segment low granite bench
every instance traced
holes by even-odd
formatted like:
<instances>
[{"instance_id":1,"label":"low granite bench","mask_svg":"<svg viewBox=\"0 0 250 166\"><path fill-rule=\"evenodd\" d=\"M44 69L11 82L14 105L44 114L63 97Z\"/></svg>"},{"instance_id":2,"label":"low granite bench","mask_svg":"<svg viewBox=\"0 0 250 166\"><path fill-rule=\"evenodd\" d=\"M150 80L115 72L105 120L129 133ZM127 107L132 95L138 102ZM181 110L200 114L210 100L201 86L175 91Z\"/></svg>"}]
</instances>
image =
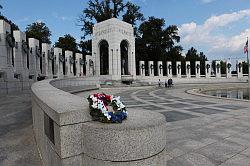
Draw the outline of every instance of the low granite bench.
<instances>
[{"instance_id":1,"label":"low granite bench","mask_svg":"<svg viewBox=\"0 0 250 166\"><path fill-rule=\"evenodd\" d=\"M58 89L70 85L92 87L98 82L97 78L85 78L79 78L46 80L35 83L32 87L32 105L33 127L36 140L44 165L74 165L101 166L105 165L109 166L140 165L158 165L165 147L166 143L165 117L161 114L149 111L136 110L128 109L128 119L120 124L104 124L96 121L92 121L89 111L87 99L80 98L80 97ZM97 89L100 86L96 85Z\"/></svg>"}]
</instances>

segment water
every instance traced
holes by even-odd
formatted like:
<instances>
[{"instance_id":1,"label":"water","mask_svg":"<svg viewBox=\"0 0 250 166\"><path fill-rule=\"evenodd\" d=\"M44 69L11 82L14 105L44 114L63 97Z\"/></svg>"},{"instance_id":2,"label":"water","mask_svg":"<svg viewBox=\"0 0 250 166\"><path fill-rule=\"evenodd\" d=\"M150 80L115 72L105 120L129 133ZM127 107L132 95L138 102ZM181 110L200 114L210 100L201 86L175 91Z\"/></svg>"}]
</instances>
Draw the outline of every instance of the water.
<instances>
[{"instance_id":1,"label":"water","mask_svg":"<svg viewBox=\"0 0 250 166\"><path fill-rule=\"evenodd\" d=\"M240 88L236 89L230 89L214 90L201 92L207 95L215 96L219 97L230 98L239 99L250 100L249 98L250 94L250 88Z\"/></svg>"}]
</instances>

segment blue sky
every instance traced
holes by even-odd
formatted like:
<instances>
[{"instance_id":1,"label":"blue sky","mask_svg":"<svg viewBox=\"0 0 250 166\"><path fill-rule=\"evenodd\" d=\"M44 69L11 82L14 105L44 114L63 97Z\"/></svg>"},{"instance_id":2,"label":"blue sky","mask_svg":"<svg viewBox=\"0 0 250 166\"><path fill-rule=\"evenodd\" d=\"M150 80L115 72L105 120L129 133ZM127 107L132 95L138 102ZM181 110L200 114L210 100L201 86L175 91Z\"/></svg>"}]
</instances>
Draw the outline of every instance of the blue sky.
<instances>
[{"instance_id":1,"label":"blue sky","mask_svg":"<svg viewBox=\"0 0 250 166\"><path fill-rule=\"evenodd\" d=\"M166 19L166 25L174 24L178 26L180 30L181 40L181 45L185 48L184 53L192 46L205 53L209 59L228 59L245 58L242 50L247 36L250 36L250 0L129 0L140 6L146 18L152 16ZM24 31L27 24L37 21L41 21L45 22L52 32L52 42L56 41L61 36L65 34L72 34L78 41L83 33L82 33L79 26L76 25L78 17L83 9L87 6L87 0L5 0L0 0L1 3L4 8L2 13L14 22Z\"/></svg>"}]
</instances>

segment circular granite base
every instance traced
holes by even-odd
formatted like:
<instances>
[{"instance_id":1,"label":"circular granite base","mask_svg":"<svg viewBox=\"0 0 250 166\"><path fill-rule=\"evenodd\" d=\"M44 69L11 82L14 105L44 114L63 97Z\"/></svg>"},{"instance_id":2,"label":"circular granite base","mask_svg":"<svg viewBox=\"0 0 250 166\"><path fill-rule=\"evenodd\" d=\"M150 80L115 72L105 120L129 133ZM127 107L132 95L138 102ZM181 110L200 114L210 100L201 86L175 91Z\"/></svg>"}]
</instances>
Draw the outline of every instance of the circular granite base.
<instances>
[{"instance_id":1,"label":"circular granite base","mask_svg":"<svg viewBox=\"0 0 250 166\"><path fill-rule=\"evenodd\" d=\"M84 154L92 158L109 161L130 161L139 160L151 157L161 152L165 148L166 142L166 123L165 118L162 114L154 112L148 111L136 110L134 111L129 111L127 120L120 124L107 124L93 121L89 122L83 123L82 129L83 139L82 146Z\"/></svg>"}]
</instances>

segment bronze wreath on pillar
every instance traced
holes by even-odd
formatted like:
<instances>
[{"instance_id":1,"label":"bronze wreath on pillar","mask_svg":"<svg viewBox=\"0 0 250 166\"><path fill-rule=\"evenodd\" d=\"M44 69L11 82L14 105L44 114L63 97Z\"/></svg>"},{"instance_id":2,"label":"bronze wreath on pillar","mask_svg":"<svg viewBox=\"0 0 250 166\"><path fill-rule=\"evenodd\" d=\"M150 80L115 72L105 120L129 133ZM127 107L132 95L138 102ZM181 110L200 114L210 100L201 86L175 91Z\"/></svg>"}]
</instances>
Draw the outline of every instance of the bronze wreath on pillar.
<instances>
[{"instance_id":1,"label":"bronze wreath on pillar","mask_svg":"<svg viewBox=\"0 0 250 166\"><path fill-rule=\"evenodd\" d=\"M90 58L89 63L89 64L91 67L94 66L94 63Z\"/></svg>"},{"instance_id":2,"label":"bronze wreath on pillar","mask_svg":"<svg viewBox=\"0 0 250 166\"><path fill-rule=\"evenodd\" d=\"M22 47L23 51L27 54L29 50L29 47L27 42L23 40L22 43Z\"/></svg>"},{"instance_id":3,"label":"bronze wreath on pillar","mask_svg":"<svg viewBox=\"0 0 250 166\"><path fill-rule=\"evenodd\" d=\"M83 65L81 66L85 65L85 63L84 59L80 59L80 65Z\"/></svg>"},{"instance_id":4,"label":"bronze wreath on pillar","mask_svg":"<svg viewBox=\"0 0 250 166\"><path fill-rule=\"evenodd\" d=\"M216 67L219 68L220 68L220 64L217 64Z\"/></svg>"},{"instance_id":5,"label":"bronze wreath on pillar","mask_svg":"<svg viewBox=\"0 0 250 166\"><path fill-rule=\"evenodd\" d=\"M70 64L74 64L75 60L74 61L73 57L70 56L69 60Z\"/></svg>"},{"instance_id":6,"label":"bronze wreath on pillar","mask_svg":"<svg viewBox=\"0 0 250 166\"><path fill-rule=\"evenodd\" d=\"M48 56L49 60L53 60L55 58L54 53L55 52L48 51Z\"/></svg>"},{"instance_id":7,"label":"bronze wreath on pillar","mask_svg":"<svg viewBox=\"0 0 250 166\"><path fill-rule=\"evenodd\" d=\"M64 62L65 60L65 59L62 54L59 54L59 60L60 62Z\"/></svg>"},{"instance_id":8,"label":"bronze wreath on pillar","mask_svg":"<svg viewBox=\"0 0 250 166\"><path fill-rule=\"evenodd\" d=\"M142 64L141 67L143 69L145 69L145 64Z\"/></svg>"},{"instance_id":9,"label":"bronze wreath on pillar","mask_svg":"<svg viewBox=\"0 0 250 166\"><path fill-rule=\"evenodd\" d=\"M15 46L15 39L12 34L8 33L7 32L6 39L6 40L8 44L11 48L14 48Z\"/></svg>"},{"instance_id":10,"label":"bronze wreath on pillar","mask_svg":"<svg viewBox=\"0 0 250 166\"><path fill-rule=\"evenodd\" d=\"M228 69L232 68L231 67L231 63L228 63L227 66Z\"/></svg>"},{"instance_id":11,"label":"bronze wreath on pillar","mask_svg":"<svg viewBox=\"0 0 250 166\"><path fill-rule=\"evenodd\" d=\"M40 49L37 45L36 48L36 55L37 57L41 57L41 54Z\"/></svg>"}]
</instances>

